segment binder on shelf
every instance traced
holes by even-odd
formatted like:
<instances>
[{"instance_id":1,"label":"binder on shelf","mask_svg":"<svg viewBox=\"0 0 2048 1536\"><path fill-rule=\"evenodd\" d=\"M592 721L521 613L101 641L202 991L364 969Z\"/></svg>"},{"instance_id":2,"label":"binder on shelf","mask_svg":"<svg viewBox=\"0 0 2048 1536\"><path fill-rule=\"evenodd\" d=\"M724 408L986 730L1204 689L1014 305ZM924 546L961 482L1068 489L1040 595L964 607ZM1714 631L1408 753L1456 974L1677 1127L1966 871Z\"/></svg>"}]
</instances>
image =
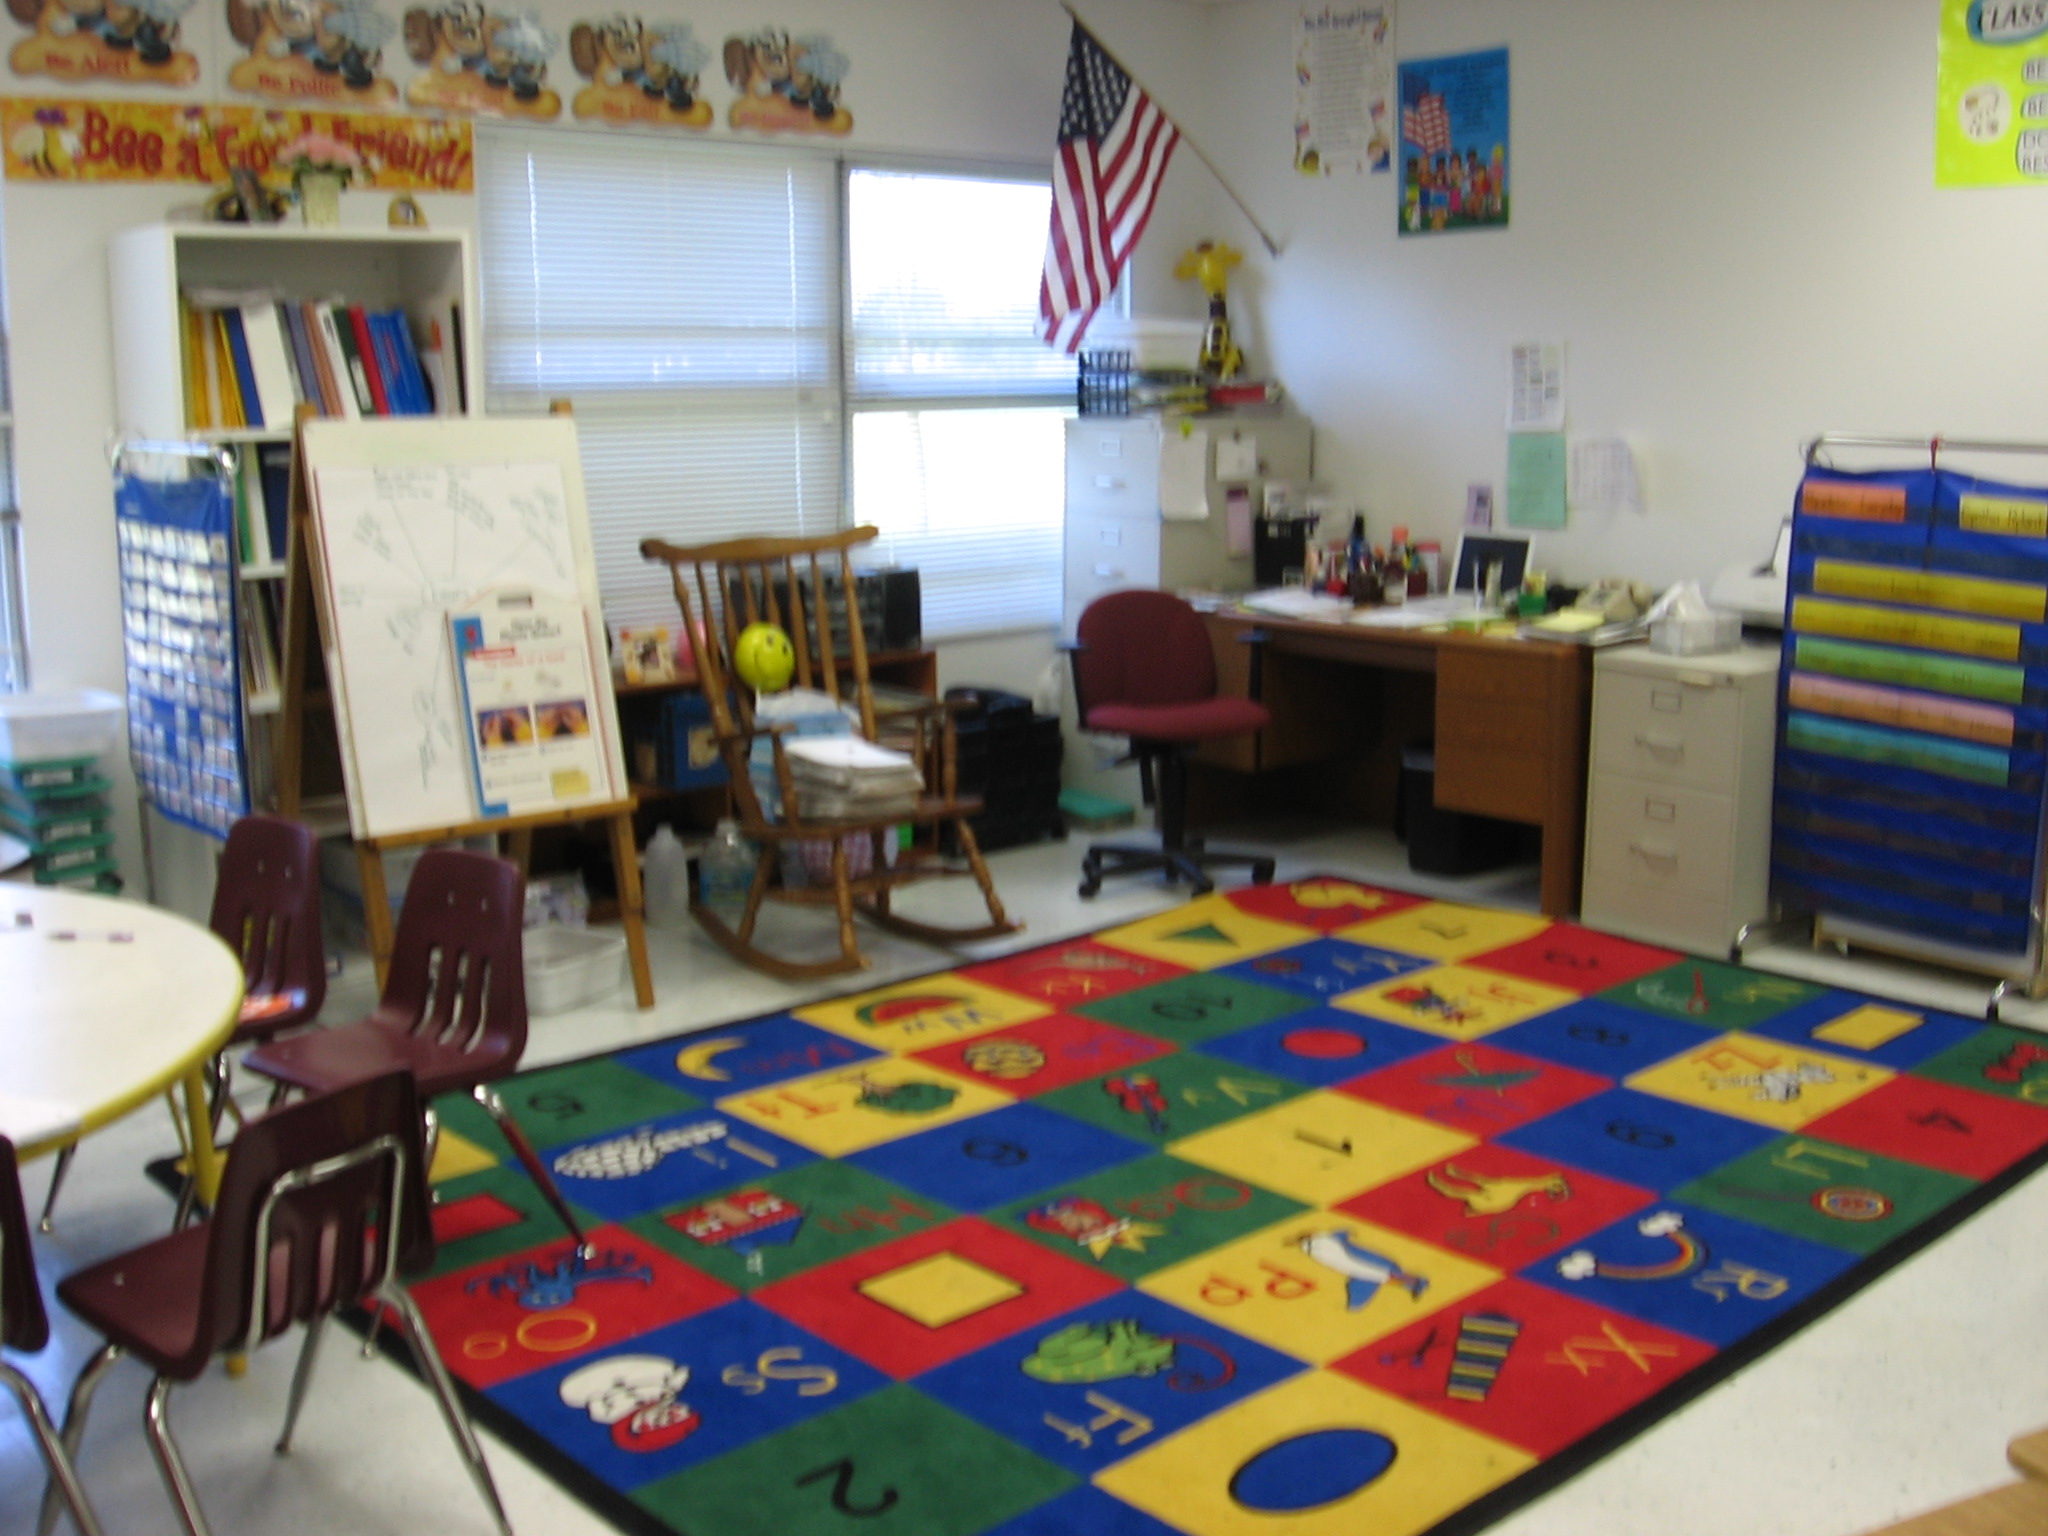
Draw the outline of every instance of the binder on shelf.
<instances>
[{"instance_id":1,"label":"binder on shelf","mask_svg":"<svg viewBox=\"0 0 2048 1536\"><path fill-rule=\"evenodd\" d=\"M303 312L296 302L281 301L276 308L287 339L289 361L294 382L295 402L304 402L313 406L319 415L328 415L321 393L316 369L305 327Z\"/></svg>"},{"instance_id":2,"label":"binder on shelf","mask_svg":"<svg viewBox=\"0 0 2048 1536\"><path fill-rule=\"evenodd\" d=\"M289 520L292 466L292 445L288 442L254 444L254 452L258 465L260 490L271 560L285 560L289 546Z\"/></svg>"},{"instance_id":3,"label":"binder on shelf","mask_svg":"<svg viewBox=\"0 0 2048 1536\"><path fill-rule=\"evenodd\" d=\"M202 430L214 427L217 417L217 377L210 380L208 376L205 312L181 302L182 336L182 358L187 417L194 426Z\"/></svg>"},{"instance_id":4,"label":"binder on shelf","mask_svg":"<svg viewBox=\"0 0 2048 1536\"><path fill-rule=\"evenodd\" d=\"M436 413L434 399L429 389L408 316L403 310L392 310L387 318L394 345L406 382L406 389L414 414L430 415Z\"/></svg>"},{"instance_id":5,"label":"binder on shelf","mask_svg":"<svg viewBox=\"0 0 2048 1536\"><path fill-rule=\"evenodd\" d=\"M309 330L317 345L318 356L322 369L323 388L331 392L333 408L330 413L349 420L359 419L360 412L331 309L328 304L309 301L305 306Z\"/></svg>"},{"instance_id":6,"label":"binder on shelf","mask_svg":"<svg viewBox=\"0 0 2048 1536\"><path fill-rule=\"evenodd\" d=\"M367 371L359 349L348 306L338 302L327 305L323 329L331 331L335 345L341 355L350 392L356 404L355 417L378 414L370 388Z\"/></svg>"},{"instance_id":7,"label":"binder on shelf","mask_svg":"<svg viewBox=\"0 0 2048 1536\"><path fill-rule=\"evenodd\" d=\"M251 352L247 341L242 312L229 306L217 312L227 344L236 379L236 390L241 412L241 425L261 428L267 420L261 402Z\"/></svg>"},{"instance_id":8,"label":"binder on shelf","mask_svg":"<svg viewBox=\"0 0 2048 1536\"><path fill-rule=\"evenodd\" d=\"M452 349L451 306L444 303L435 305L412 322L416 352L429 394L432 413L445 416L462 414L461 400L449 354Z\"/></svg>"},{"instance_id":9,"label":"binder on shelf","mask_svg":"<svg viewBox=\"0 0 2048 1536\"><path fill-rule=\"evenodd\" d=\"M413 385L406 366L406 356L400 349L396 332L402 330L403 326L394 326L392 314L378 313L368 317L379 366L383 374L391 415L422 414L413 391Z\"/></svg>"},{"instance_id":10,"label":"binder on shelf","mask_svg":"<svg viewBox=\"0 0 2048 1536\"><path fill-rule=\"evenodd\" d=\"M251 427L284 427L293 420L293 408L297 399L284 329L276 301L264 300L244 304L239 313L251 364L259 410L249 419Z\"/></svg>"},{"instance_id":11,"label":"binder on shelf","mask_svg":"<svg viewBox=\"0 0 2048 1536\"><path fill-rule=\"evenodd\" d=\"M361 304L350 304L348 308L351 328L355 336L359 355L362 360L368 386L373 401L375 414L386 415L393 413L382 366L377 356L375 341L366 309Z\"/></svg>"},{"instance_id":12,"label":"binder on shelf","mask_svg":"<svg viewBox=\"0 0 2048 1536\"><path fill-rule=\"evenodd\" d=\"M213 348L218 361L220 396L220 425L225 428L242 428L248 424L240 378L240 369L230 338L226 311L210 311L207 318L213 337Z\"/></svg>"}]
</instances>

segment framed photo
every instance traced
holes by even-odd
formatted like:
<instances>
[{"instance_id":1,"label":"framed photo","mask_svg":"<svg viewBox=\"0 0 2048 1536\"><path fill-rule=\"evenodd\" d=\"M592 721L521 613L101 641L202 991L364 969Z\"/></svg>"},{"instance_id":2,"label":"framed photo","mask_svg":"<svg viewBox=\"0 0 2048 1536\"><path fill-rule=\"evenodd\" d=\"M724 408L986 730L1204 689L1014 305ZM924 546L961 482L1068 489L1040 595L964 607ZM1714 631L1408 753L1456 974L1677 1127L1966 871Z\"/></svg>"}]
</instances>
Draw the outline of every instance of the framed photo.
<instances>
[{"instance_id":1,"label":"framed photo","mask_svg":"<svg viewBox=\"0 0 2048 1536\"><path fill-rule=\"evenodd\" d=\"M643 684L673 682L677 676L676 656L671 633L667 627L622 628L620 639L624 681L629 684Z\"/></svg>"},{"instance_id":2,"label":"framed photo","mask_svg":"<svg viewBox=\"0 0 2048 1536\"><path fill-rule=\"evenodd\" d=\"M239 198L245 221L252 223L277 222L278 214L269 194L253 171L246 167L237 167L230 172L230 179Z\"/></svg>"}]
</instances>

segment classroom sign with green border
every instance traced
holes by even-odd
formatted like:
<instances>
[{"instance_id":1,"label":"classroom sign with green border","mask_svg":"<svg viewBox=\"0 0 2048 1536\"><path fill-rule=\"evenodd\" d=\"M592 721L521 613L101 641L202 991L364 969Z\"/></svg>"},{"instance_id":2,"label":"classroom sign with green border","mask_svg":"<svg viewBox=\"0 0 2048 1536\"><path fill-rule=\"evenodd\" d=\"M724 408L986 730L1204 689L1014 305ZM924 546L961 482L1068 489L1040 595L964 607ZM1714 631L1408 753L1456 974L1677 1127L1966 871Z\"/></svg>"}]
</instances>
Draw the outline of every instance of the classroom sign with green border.
<instances>
[{"instance_id":1,"label":"classroom sign with green border","mask_svg":"<svg viewBox=\"0 0 2048 1536\"><path fill-rule=\"evenodd\" d=\"M1941 187L2031 185L2048 181L2048 0L1942 0L1936 143L1936 182Z\"/></svg>"}]
</instances>

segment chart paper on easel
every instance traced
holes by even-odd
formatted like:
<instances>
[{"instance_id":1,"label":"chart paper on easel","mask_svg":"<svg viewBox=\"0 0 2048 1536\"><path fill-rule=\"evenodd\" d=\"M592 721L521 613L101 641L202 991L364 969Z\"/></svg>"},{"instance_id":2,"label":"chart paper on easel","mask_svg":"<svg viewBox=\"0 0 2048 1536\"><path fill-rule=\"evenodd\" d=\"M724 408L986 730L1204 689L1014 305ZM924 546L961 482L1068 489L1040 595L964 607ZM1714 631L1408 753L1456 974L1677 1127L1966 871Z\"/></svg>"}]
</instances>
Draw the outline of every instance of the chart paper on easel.
<instances>
[{"instance_id":1,"label":"chart paper on easel","mask_svg":"<svg viewBox=\"0 0 2048 1536\"><path fill-rule=\"evenodd\" d=\"M595 627L599 605L572 422L552 420L515 422L453 421L425 424L309 423L305 437L324 602L329 681L342 734L352 830L360 839L470 823L483 817L448 615L494 587L523 587L569 595L583 606L586 654L603 655L603 637ZM624 794L625 778L615 710L609 689L597 689L593 724L601 765L586 794L556 800L558 806L614 801Z\"/></svg>"}]
</instances>

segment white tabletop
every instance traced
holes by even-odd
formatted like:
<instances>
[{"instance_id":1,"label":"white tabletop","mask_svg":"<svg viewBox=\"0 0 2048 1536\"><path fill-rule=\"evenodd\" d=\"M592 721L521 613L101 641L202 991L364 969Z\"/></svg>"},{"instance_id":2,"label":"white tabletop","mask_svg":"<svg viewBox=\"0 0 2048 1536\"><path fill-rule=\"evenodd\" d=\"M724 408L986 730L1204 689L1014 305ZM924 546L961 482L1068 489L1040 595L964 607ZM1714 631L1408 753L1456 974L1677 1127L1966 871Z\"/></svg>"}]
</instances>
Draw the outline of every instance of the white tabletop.
<instances>
[{"instance_id":1,"label":"white tabletop","mask_svg":"<svg viewBox=\"0 0 2048 1536\"><path fill-rule=\"evenodd\" d=\"M174 1084L225 1042L235 1023L244 985L239 960L211 931L170 912L136 902L32 885L0 885L0 1128L24 1154L43 1151L124 1114Z\"/></svg>"}]
</instances>

